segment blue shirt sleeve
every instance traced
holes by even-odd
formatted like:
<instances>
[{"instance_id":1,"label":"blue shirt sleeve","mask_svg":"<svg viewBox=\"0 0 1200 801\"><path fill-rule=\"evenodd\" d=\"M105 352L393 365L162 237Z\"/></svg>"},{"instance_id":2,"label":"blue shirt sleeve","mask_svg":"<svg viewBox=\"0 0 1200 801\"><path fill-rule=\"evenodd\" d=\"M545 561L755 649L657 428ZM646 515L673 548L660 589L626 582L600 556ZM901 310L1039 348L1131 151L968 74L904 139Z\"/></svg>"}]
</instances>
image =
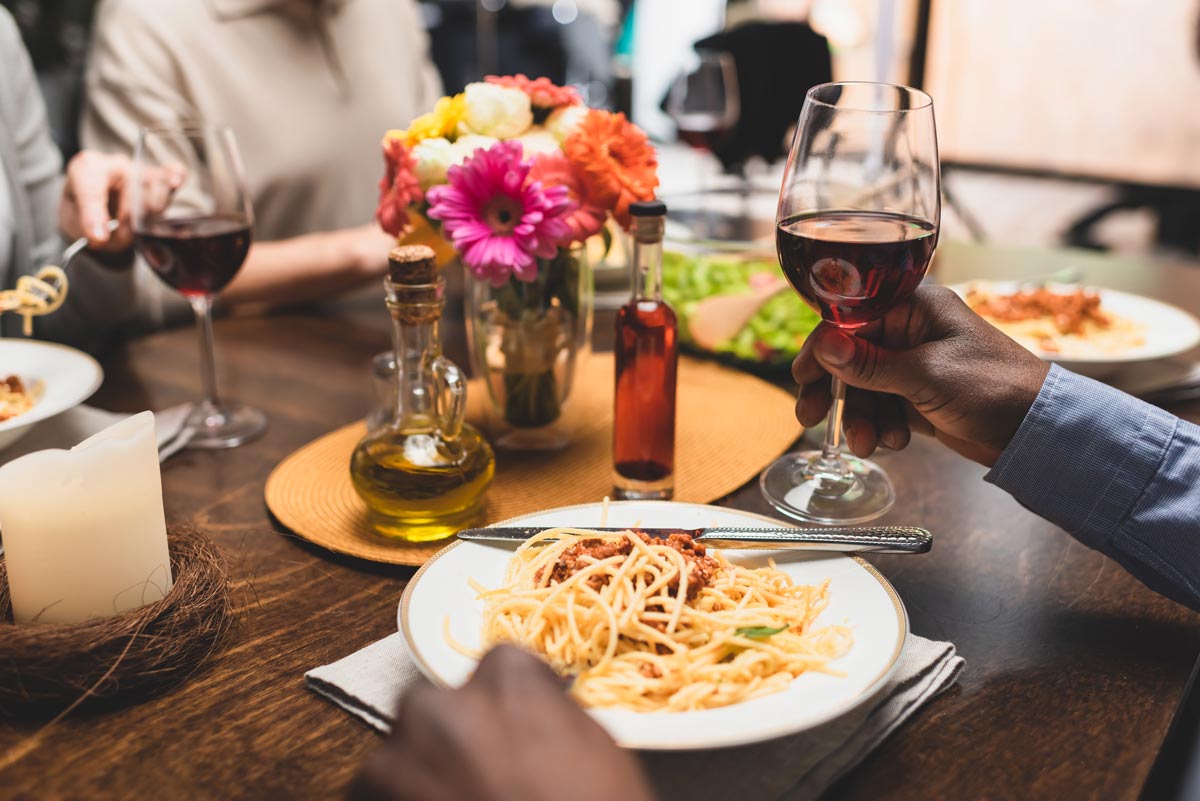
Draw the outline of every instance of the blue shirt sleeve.
<instances>
[{"instance_id":1,"label":"blue shirt sleeve","mask_svg":"<svg viewBox=\"0 0 1200 801\"><path fill-rule=\"evenodd\" d=\"M1155 591L1200 611L1200 428L1111 387L1053 366L1036 400L1016 434L986 478L1015 497L1025 507L1065 529L1083 543L1111 557Z\"/></svg>"}]
</instances>

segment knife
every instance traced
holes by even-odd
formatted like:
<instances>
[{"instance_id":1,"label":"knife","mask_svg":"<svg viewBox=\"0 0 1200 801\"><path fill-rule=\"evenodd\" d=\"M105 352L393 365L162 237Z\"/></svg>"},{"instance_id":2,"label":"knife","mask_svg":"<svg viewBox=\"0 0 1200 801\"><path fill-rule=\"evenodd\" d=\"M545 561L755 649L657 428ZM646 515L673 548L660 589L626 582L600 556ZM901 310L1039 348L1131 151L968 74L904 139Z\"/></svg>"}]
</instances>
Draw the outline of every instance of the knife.
<instances>
[{"instance_id":1,"label":"knife","mask_svg":"<svg viewBox=\"0 0 1200 801\"><path fill-rule=\"evenodd\" d=\"M697 541L713 547L735 549L796 549L820 551L898 553L926 553L932 548L932 536L926 529L896 525L846 528L767 528L713 527L689 529L675 528L586 528L590 531L614 533L633 530L658 538L665 538L673 533L683 533L691 536ZM466 529L458 532L458 539L476 542L522 542L533 536L558 527L491 527Z\"/></svg>"}]
</instances>

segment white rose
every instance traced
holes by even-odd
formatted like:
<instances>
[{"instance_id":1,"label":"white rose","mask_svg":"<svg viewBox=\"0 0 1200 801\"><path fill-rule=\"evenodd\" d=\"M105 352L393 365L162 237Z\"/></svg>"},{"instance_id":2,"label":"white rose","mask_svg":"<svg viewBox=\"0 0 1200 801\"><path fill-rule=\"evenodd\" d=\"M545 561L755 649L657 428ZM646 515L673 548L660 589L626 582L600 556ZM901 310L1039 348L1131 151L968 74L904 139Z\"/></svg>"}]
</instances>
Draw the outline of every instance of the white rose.
<instances>
[{"instance_id":1,"label":"white rose","mask_svg":"<svg viewBox=\"0 0 1200 801\"><path fill-rule=\"evenodd\" d=\"M471 83L465 87L465 114L460 126L460 132L480 134L505 139L517 137L530 128L533 118L529 97L522 90L485 83Z\"/></svg>"},{"instance_id":2,"label":"white rose","mask_svg":"<svg viewBox=\"0 0 1200 801\"><path fill-rule=\"evenodd\" d=\"M411 153L415 163L414 173L420 184L422 190L427 190L434 185L445 183L448 167L453 163L454 155L454 147L446 138L429 138L421 141L412 148Z\"/></svg>"},{"instance_id":3,"label":"white rose","mask_svg":"<svg viewBox=\"0 0 1200 801\"><path fill-rule=\"evenodd\" d=\"M451 145L450 156L450 164L461 165L468 157L473 156L478 148L488 149L500 140L493 137L471 134L461 136Z\"/></svg>"},{"instance_id":4,"label":"white rose","mask_svg":"<svg viewBox=\"0 0 1200 801\"><path fill-rule=\"evenodd\" d=\"M535 127L515 139L523 145L523 156L527 158L541 154L561 152L560 141L546 130L540 127Z\"/></svg>"},{"instance_id":5,"label":"white rose","mask_svg":"<svg viewBox=\"0 0 1200 801\"><path fill-rule=\"evenodd\" d=\"M561 107L550 114L545 123L545 127L560 143L564 141L588 112L588 107L580 105Z\"/></svg>"}]
</instances>

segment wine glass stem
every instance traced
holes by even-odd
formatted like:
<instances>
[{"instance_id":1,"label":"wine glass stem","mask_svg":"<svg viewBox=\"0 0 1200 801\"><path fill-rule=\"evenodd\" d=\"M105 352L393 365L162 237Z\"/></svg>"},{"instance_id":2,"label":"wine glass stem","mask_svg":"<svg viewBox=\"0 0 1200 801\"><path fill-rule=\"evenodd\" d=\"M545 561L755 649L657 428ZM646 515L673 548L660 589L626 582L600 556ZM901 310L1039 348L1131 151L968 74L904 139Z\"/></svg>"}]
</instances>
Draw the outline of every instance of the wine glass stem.
<instances>
[{"instance_id":1,"label":"wine glass stem","mask_svg":"<svg viewBox=\"0 0 1200 801\"><path fill-rule=\"evenodd\" d=\"M828 498L836 498L842 496L854 486L854 476L840 455L842 419L845 402L845 383L834 376L831 380L831 393L832 399L821 453L810 461L802 477L805 482L811 482L814 494Z\"/></svg>"},{"instance_id":2,"label":"wine glass stem","mask_svg":"<svg viewBox=\"0 0 1200 801\"><path fill-rule=\"evenodd\" d=\"M839 451L841 443L843 414L845 405L845 383L841 378L831 377L831 403L822 449L822 461L840 461Z\"/></svg>"},{"instance_id":3,"label":"wine glass stem","mask_svg":"<svg viewBox=\"0 0 1200 801\"><path fill-rule=\"evenodd\" d=\"M204 389L204 404L213 410L219 406L215 370L213 326L212 319L212 300L208 295L189 298L197 320L200 339L201 367Z\"/></svg>"}]
</instances>

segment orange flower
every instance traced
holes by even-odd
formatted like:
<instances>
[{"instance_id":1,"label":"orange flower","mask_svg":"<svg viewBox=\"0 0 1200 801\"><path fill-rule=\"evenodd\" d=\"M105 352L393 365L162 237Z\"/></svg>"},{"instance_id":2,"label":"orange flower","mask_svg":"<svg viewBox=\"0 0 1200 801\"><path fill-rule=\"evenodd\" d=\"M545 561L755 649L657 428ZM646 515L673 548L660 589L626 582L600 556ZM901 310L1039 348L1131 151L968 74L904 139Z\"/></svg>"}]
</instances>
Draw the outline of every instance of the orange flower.
<instances>
[{"instance_id":1,"label":"orange flower","mask_svg":"<svg viewBox=\"0 0 1200 801\"><path fill-rule=\"evenodd\" d=\"M623 228L630 224L629 205L634 202L653 199L658 184L656 155L646 135L641 129L627 121L624 114L591 109L564 142L563 149L583 184L590 202L609 208Z\"/></svg>"},{"instance_id":2,"label":"orange flower","mask_svg":"<svg viewBox=\"0 0 1200 801\"><path fill-rule=\"evenodd\" d=\"M382 143L387 172L379 183L380 197L376 213L376 217L384 231L394 236L399 236L407 231L410 226L408 207L421 201L423 196L419 182L414 173L415 162L409 150L401 139L387 136Z\"/></svg>"}]
</instances>

